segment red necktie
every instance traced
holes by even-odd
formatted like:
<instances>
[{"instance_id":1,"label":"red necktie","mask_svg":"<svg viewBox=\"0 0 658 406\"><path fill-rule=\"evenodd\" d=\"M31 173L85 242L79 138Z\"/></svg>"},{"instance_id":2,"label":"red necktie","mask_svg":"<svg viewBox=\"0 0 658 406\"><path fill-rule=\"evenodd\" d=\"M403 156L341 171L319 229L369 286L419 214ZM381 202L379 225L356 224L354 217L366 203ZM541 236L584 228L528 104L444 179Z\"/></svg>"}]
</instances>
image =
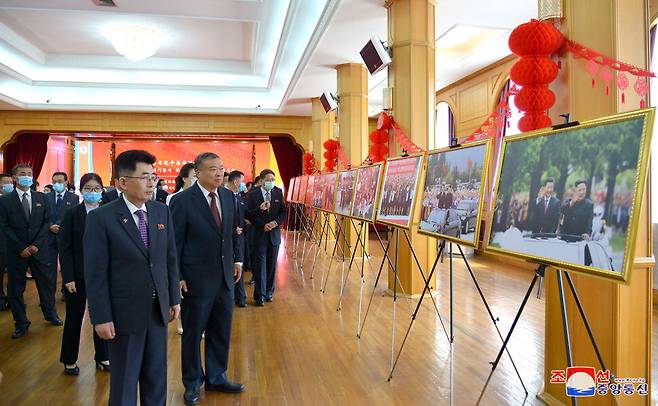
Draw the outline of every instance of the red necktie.
<instances>
[{"instance_id":1,"label":"red necktie","mask_svg":"<svg viewBox=\"0 0 658 406\"><path fill-rule=\"evenodd\" d=\"M216 222L218 227L221 229L222 222L221 219L217 205L217 203L216 199L217 195L213 192L210 192L209 195L211 199L210 206L211 212Z\"/></svg>"}]
</instances>

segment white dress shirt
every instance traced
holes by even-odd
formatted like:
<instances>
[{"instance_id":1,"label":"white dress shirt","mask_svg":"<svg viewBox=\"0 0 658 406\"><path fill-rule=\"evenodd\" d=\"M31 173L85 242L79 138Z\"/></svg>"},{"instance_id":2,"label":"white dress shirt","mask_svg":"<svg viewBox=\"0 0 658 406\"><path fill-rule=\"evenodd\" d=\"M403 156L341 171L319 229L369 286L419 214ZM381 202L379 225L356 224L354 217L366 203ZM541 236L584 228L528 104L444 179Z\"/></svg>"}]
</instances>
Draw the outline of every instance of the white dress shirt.
<instances>
[{"instance_id":1,"label":"white dress shirt","mask_svg":"<svg viewBox=\"0 0 658 406\"><path fill-rule=\"evenodd\" d=\"M18 194L19 204L20 202L22 206L22 200L24 195L27 195L27 199L29 204L30 212L31 215L32 206L31 191L31 189L26 190L28 191L23 191L17 188L16 190Z\"/></svg>"},{"instance_id":2,"label":"white dress shirt","mask_svg":"<svg viewBox=\"0 0 658 406\"><path fill-rule=\"evenodd\" d=\"M147 209L145 204L143 203L141 207L138 207L133 204L126 198L125 194L122 194L122 198L123 198L129 210L138 229L139 231L139 218L135 212L139 210L144 210L142 211L147 212ZM148 216L146 216L146 220L148 224Z\"/></svg>"},{"instance_id":3,"label":"white dress shirt","mask_svg":"<svg viewBox=\"0 0 658 406\"><path fill-rule=\"evenodd\" d=\"M207 190L198 182L197 183L197 184L205 197L209 206L210 206L212 200L210 196L208 195L212 192ZM216 205L218 209L220 220L222 220L222 213L221 204L218 192L216 189L214 192L216 196L215 201L216 201Z\"/></svg>"}]
</instances>

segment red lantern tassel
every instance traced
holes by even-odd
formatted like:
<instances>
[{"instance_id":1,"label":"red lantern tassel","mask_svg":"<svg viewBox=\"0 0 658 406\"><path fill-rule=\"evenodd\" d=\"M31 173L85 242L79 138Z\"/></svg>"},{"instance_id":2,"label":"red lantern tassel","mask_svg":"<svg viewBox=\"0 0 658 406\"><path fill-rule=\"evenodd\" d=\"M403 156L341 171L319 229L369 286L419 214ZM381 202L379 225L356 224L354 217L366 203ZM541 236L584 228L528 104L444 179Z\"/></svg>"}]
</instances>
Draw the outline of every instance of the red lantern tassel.
<instances>
[{"instance_id":1,"label":"red lantern tassel","mask_svg":"<svg viewBox=\"0 0 658 406\"><path fill-rule=\"evenodd\" d=\"M592 83L591 81L592 84L593 89L595 86L595 80L596 79L592 78Z\"/></svg>"},{"instance_id":2,"label":"red lantern tassel","mask_svg":"<svg viewBox=\"0 0 658 406\"><path fill-rule=\"evenodd\" d=\"M609 96L609 86L606 86L606 96Z\"/></svg>"},{"instance_id":3,"label":"red lantern tassel","mask_svg":"<svg viewBox=\"0 0 658 406\"><path fill-rule=\"evenodd\" d=\"M626 103L625 102L625 94L623 93L622 92L621 99L622 104Z\"/></svg>"},{"instance_id":4,"label":"red lantern tassel","mask_svg":"<svg viewBox=\"0 0 658 406\"><path fill-rule=\"evenodd\" d=\"M643 109L645 108L645 101L643 98L640 102L640 108Z\"/></svg>"}]
</instances>

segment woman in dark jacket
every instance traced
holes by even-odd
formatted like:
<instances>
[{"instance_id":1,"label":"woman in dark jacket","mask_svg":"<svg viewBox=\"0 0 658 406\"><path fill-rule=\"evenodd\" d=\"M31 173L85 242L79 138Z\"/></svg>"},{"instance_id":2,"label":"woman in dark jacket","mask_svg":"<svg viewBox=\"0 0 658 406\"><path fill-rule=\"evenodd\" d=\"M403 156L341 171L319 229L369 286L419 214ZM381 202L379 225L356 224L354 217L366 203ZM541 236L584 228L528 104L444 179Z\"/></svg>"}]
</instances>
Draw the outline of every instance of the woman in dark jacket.
<instances>
[{"instance_id":1,"label":"woman in dark jacket","mask_svg":"<svg viewBox=\"0 0 658 406\"><path fill-rule=\"evenodd\" d=\"M64 365L64 372L69 375L79 375L79 369L77 365L82 323L86 306L86 296L83 263L83 238L87 213L99 206L103 190L102 179L96 173L88 173L82 176L80 183L80 189L84 201L77 206L66 211L63 218L59 235L60 262L66 298L66 316L62 340L60 360ZM110 366L106 343L94 331L93 335L95 351L96 368L101 371L110 371Z\"/></svg>"}]
</instances>

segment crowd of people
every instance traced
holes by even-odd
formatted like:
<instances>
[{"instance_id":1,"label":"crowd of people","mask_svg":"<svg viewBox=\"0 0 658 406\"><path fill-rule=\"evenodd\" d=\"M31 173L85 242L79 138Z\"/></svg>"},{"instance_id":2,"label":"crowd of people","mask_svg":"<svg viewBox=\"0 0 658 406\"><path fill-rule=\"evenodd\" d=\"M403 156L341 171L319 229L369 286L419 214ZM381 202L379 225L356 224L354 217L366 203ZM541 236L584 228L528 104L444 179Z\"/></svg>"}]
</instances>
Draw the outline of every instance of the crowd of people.
<instances>
[{"instance_id":1,"label":"crowd of people","mask_svg":"<svg viewBox=\"0 0 658 406\"><path fill-rule=\"evenodd\" d=\"M416 172L405 174L401 174L388 179L388 184L383 188L381 197L380 214L383 216L407 216L410 212L416 185Z\"/></svg>"},{"instance_id":2,"label":"crowd of people","mask_svg":"<svg viewBox=\"0 0 658 406\"><path fill-rule=\"evenodd\" d=\"M243 172L237 171L225 172L222 159L213 152L201 153L193 162L182 165L172 193L167 193L166 184L158 179L154 166L156 158L146 151L129 150L116 157L114 187L109 187L95 172L81 176L77 195L65 172L54 172L48 194L37 191L32 166L18 163L10 173L0 173L0 310L11 310L16 326L11 338L19 339L27 334L30 324L24 299L28 275L32 275L38 292L41 312L46 322L54 326L64 326L59 360L66 375L76 376L81 372L77 365L83 319L87 306L92 326L97 370L110 373L109 405L137 405L138 392L141 405L164 405L167 400L167 324L180 318L178 330L181 335L182 379L185 389L183 403L190 405L200 402L200 390L236 393L244 389L242 384L231 381L227 376L233 307L247 307L243 270L251 271L256 307L272 301L275 290L276 261L281 240L280 226L286 219L286 208L282 190L275 186L275 173L267 168L252 183L245 184ZM66 312L63 322L57 312L55 299L59 271ZM202 364L201 342L205 347L205 368ZM2 282L6 271L8 281L6 294Z\"/></svg>"},{"instance_id":3,"label":"crowd of people","mask_svg":"<svg viewBox=\"0 0 658 406\"><path fill-rule=\"evenodd\" d=\"M371 166L371 167L360 169L358 175L357 183L355 187L355 192L354 203L352 213L354 217L366 219L373 219L376 196L379 182L380 170L380 166Z\"/></svg>"}]
</instances>

